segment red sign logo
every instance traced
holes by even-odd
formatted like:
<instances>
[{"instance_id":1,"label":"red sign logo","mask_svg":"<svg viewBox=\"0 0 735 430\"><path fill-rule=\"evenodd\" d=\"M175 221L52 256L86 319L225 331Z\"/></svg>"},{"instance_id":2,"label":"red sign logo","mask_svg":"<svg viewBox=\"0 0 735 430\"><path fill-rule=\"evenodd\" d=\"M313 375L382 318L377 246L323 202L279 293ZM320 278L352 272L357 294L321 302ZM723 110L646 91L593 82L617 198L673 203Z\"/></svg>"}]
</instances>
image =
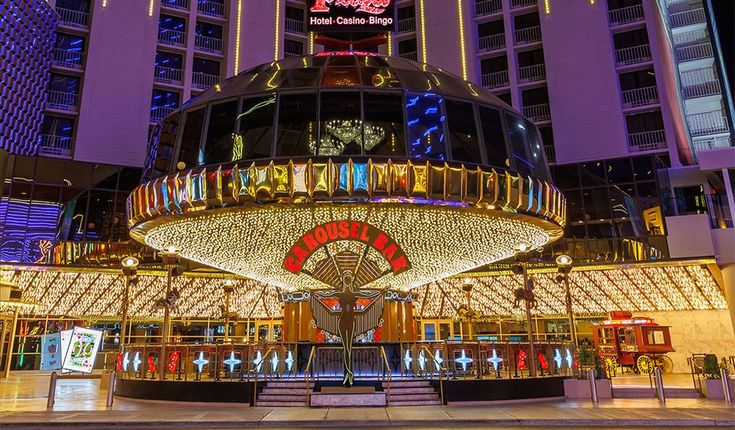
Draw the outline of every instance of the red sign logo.
<instances>
[{"instance_id":1,"label":"red sign logo","mask_svg":"<svg viewBox=\"0 0 735 430\"><path fill-rule=\"evenodd\" d=\"M314 6L310 7L310 11L314 13L326 13L330 11L330 4L336 6L356 9L357 12L362 12L370 14L377 15L384 13L387 7L391 5L392 0L315 0Z\"/></svg>"},{"instance_id":2,"label":"red sign logo","mask_svg":"<svg viewBox=\"0 0 735 430\"><path fill-rule=\"evenodd\" d=\"M286 256L283 262L285 269L293 273L299 273L307 259L318 249L329 243L346 240L361 242L379 252L390 264L392 272L396 275L401 273L410 268L410 264L405 254L398 244L382 231L371 225L362 222L345 220L331 222L315 227L298 239Z\"/></svg>"}]
</instances>

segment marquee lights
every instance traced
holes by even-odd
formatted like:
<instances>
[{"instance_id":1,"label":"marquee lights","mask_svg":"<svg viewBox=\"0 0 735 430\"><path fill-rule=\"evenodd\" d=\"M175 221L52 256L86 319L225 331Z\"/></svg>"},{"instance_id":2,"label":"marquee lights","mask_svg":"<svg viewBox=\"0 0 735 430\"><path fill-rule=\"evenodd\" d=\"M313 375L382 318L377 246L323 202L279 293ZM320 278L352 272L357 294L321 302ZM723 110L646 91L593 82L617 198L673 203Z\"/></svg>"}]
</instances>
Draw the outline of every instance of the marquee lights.
<instances>
[{"instance_id":1,"label":"marquee lights","mask_svg":"<svg viewBox=\"0 0 735 430\"><path fill-rule=\"evenodd\" d=\"M460 51L461 62L462 70L462 76L464 80L468 80L467 60L466 56L465 37L464 19L463 12L462 0L457 0L458 13L459 27Z\"/></svg>"},{"instance_id":2,"label":"marquee lights","mask_svg":"<svg viewBox=\"0 0 735 430\"><path fill-rule=\"evenodd\" d=\"M233 75L237 75L239 72L240 50L241 36L241 27L242 5L242 0L238 0L237 6L236 21L236 34L235 45L234 68Z\"/></svg>"},{"instance_id":3,"label":"marquee lights","mask_svg":"<svg viewBox=\"0 0 735 430\"><path fill-rule=\"evenodd\" d=\"M195 365L196 365L196 372L198 373L202 373L203 369L203 367L209 363L208 359L204 358L204 351L200 351L196 359L191 362Z\"/></svg>"},{"instance_id":4,"label":"marquee lights","mask_svg":"<svg viewBox=\"0 0 735 430\"><path fill-rule=\"evenodd\" d=\"M462 349L459 357L456 357L454 361L460 364L463 372L467 371L469 365L473 362L473 358L467 356L465 351L466 350Z\"/></svg>"},{"instance_id":5,"label":"marquee lights","mask_svg":"<svg viewBox=\"0 0 735 430\"><path fill-rule=\"evenodd\" d=\"M488 358L487 359L488 362L492 364L493 368L496 372L499 370L500 364L504 361L503 358L497 355L497 350L493 348L492 352L492 356Z\"/></svg>"},{"instance_id":6,"label":"marquee lights","mask_svg":"<svg viewBox=\"0 0 735 430\"><path fill-rule=\"evenodd\" d=\"M235 366L240 365L242 361L242 360L239 359L235 357L235 352L231 350L230 355L227 359L223 360L223 362L228 368L230 373L234 372L234 370Z\"/></svg>"}]
</instances>

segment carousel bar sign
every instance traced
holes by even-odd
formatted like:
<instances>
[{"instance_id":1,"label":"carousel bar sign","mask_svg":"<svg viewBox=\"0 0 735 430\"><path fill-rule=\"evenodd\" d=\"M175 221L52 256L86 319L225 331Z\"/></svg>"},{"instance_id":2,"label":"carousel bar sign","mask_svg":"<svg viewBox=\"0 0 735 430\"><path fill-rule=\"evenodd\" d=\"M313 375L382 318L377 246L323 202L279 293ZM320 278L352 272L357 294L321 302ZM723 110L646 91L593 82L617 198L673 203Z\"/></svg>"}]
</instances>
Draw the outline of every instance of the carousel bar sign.
<instances>
[{"instance_id":1,"label":"carousel bar sign","mask_svg":"<svg viewBox=\"0 0 735 430\"><path fill-rule=\"evenodd\" d=\"M284 268L293 273L301 272L304 262L318 249L329 243L346 240L351 241L361 242L379 252L390 264L392 273L396 275L410 269L410 264L405 254L398 244L385 233L374 226L362 222L345 220L331 222L317 226L303 235L293 246L284 259Z\"/></svg>"},{"instance_id":2,"label":"carousel bar sign","mask_svg":"<svg viewBox=\"0 0 735 430\"><path fill-rule=\"evenodd\" d=\"M393 32L395 27L395 17L394 0L309 0L309 6L307 16L307 31L326 32Z\"/></svg>"}]
</instances>

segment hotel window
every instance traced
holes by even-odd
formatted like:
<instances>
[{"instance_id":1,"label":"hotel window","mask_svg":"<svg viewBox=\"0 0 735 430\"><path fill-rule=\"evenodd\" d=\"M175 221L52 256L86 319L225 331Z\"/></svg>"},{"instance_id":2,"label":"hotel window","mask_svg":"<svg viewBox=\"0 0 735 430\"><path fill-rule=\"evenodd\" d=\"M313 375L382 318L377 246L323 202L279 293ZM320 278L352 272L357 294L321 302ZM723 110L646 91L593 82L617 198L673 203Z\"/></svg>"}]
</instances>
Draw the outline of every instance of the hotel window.
<instances>
[{"instance_id":1,"label":"hotel window","mask_svg":"<svg viewBox=\"0 0 735 430\"><path fill-rule=\"evenodd\" d=\"M645 28L636 30L619 33L613 35L613 39L615 48L617 50L648 44L649 42L647 30Z\"/></svg>"},{"instance_id":2,"label":"hotel window","mask_svg":"<svg viewBox=\"0 0 735 430\"><path fill-rule=\"evenodd\" d=\"M404 7L399 7L397 10L397 28L398 32L410 32L416 30L416 14L414 5L409 5Z\"/></svg>"},{"instance_id":3,"label":"hotel window","mask_svg":"<svg viewBox=\"0 0 735 430\"><path fill-rule=\"evenodd\" d=\"M311 146L316 146L317 121L316 109L317 105L316 94L295 94L293 95L282 95L279 100L277 150L277 156L306 156L313 155Z\"/></svg>"},{"instance_id":4,"label":"hotel window","mask_svg":"<svg viewBox=\"0 0 735 430\"><path fill-rule=\"evenodd\" d=\"M65 67L76 68L80 68L83 64L84 55L86 42L85 38L80 36L62 33L56 33L56 37L54 51L54 62L58 65Z\"/></svg>"},{"instance_id":5,"label":"hotel window","mask_svg":"<svg viewBox=\"0 0 735 430\"><path fill-rule=\"evenodd\" d=\"M181 70L183 65L183 59L181 55L167 52L163 51L156 51L155 65L168 68L173 69Z\"/></svg>"},{"instance_id":6,"label":"hotel window","mask_svg":"<svg viewBox=\"0 0 735 430\"><path fill-rule=\"evenodd\" d=\"M417 52L417 39L409 39L407 40L403 40L398 42L398 57L404 58L415 61L418 57Z\"/></svg>"},{"instance_id":7,"label":"hotel window","mask_svg":"<svg viewBox=\"0 0 735 430\"><path fill-rule=\"evenodd\" d=\"M169 15L161 14L159 18L159 41L165 44L181 46L186 46L186 21L185 19Z\"/></svg>"},{"instance_id":8,"label":"hotel window","mask_svg":"<svg viewBox=\"0 0 735 430\"><path fill-rule=\"evenodd\" d=\"M302 42L297 41L289 39L284 39L284 57L295 56L302 56L304 53L304 46Z\"/></svg>"},{"instance_id":9,"label":"hotel window","mask_svg":"<svg viewBox=\"0 0 735 430\"><path fill-rule=\"evenodd\" d=\"M89 13L91 4L90 0L57 0L55 3L55 7L58 8L87 13Z\"/></svg>"},{"instance_id":10,"label":"hotel window","mask_svg":"<svg viewBox=\"0 0 735 430\"><path fill-rule=\"evenodd\" d=\"M271 157L271 150L274 134L274 119L275 115L276 95L244 99L239 120L239 132L235 139L232 156L232 161L265 158Z\"/></svg>"},{"instance_id":11,"label":"hotel window","mask_svg":"<svg viewBox=\"0 0 735 430\"><path fill-rule=\"evenodd\" d=\"M221 53L223 50L223 30L222 26L199 21L197 20L195 30L195 45L197 49L208 52Z\"/></svg>"},{"instance_id":12,"label":"hotel window","mask_svg":"<svg viewBox=\"0 0 735 430\"><path fill-rule=\"evenodd\" d=\"M293 33L304 33L304 10L296 7L286 6L285 11L285 31Z\"/></svg>"},{"instance_id":13,"label":"hotel window","mask_svg":"<svg viewBox=\"0 0 735 430\"><path fill-rule=\"evenodd\" d=\"M152 94L151 111L151 120L155 122L159 122L166 116L174 111L179 106L180 94L173 91L154 89Z\"/></svg>"},{"instance_id":14,"label":"hotel window","mask_svg":"<svg viewBox=\"0 0 735 430\"><path fill-rule=\"evenodd\" d=\"M194 57L193 62L193 73L200 73L210 75L214 75L219 77L220 73L220 61L211 60L197 57Z\"/></svg>"}]
</instances>

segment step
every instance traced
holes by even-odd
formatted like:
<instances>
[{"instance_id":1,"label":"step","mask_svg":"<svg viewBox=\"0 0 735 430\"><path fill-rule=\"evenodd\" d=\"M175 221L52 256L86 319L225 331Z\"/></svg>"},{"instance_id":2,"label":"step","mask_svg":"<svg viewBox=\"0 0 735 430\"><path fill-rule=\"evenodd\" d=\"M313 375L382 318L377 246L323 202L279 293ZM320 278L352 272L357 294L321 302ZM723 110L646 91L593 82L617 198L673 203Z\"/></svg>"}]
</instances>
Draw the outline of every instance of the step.
<instances>
[{"instance_id":1,"label":"step","mask_svg":"<svg viewBox=\"0 0 735 430\"><path fill-rule=\"evenodd\" d=\"M436 393L434 387L398 387L391 385L390 388L390 394L410 394L431 393ZM384 387L384 391L388 391L387 387Z\"/></svg>"},{"instance_id":2,"label":"step","mask_svg":"<svg viewBox=\"0 0 735 430\"><path fill-rule=\"evenodd\" d=\"M655 389L651 388L624 387L613 388L613 398L656 398L656 393ZM666 388L665 386L664 391L666 398L701 398L702 394L698 391L692 388L682 388L676 387Z\"/></svg>"},{"instance_id":3,"label":"step","mask_svg":"<svg viewBox=\"0 0 735 430\"><path fill-rule=\"evenodd\" d=\"M391 402L396 401L414 401L435 400L439 400L439 396L435 393L425 394L407 394L395 395L391 392L390 399Z\"/></svg>"},{"instance_id":4,"label":"step","mask_svg":"<svg viewBox=\"0 0 735 430\"><path fill-rule=\"evenodd\" d=\"M391 381L390 384L391 388L396 387L396 388L419 387L431 387L430 381L426 380L420 380L418 381ZM383 387L387 387L388 382L382 382Z\"/></svg>"},{"instance_id":5,"label":"step","mask_svg":"<svg viewBox=\"0 0 735 430\"><path fill-rule=\"evenodd\" d=\"M296 401L262 401L258 400L255 402L255 406L262 407L305 407L309 405L304 401L294 402Z\"/></svg>"},{"instance_id":6,"label":"step","mask_svg":"<svg viewBox=\"0 0 735 430\"><path fill-rule=\"evenodd\" d=\"M389 406L422 406L437 405L441 405L441 401L438 399L434 400L410 401L395 401L391 400L389 403Z\"/></svg>"},{"instance_id":7,"label":"step","mask_svg":"<svg viewBox=\"0 0 735 430\"><path fill-rule=\"evenodd\" d=\"M306 403L306 396L303 392L302 395L284 395L262 394L258 395L257 400L258 402L263 401L293 402L299 402Z\"/></svg>"},{"instance_id":8,"label":"step","mask_svg":"<svg viewBox=\"0 0 735 430\"><path fill-rule=\"evenodd\" d=\"M307 387L311 388L315 387L313 383L306 383L302 381L295 381L291 382L283 381L269 381L264 384L268 387L279 388L301 388L306 389Z\"/></svg>"},{"instance_id":9,"label":"step","mask_svg":"<svg viewBox=\"0 0 735 430\"><path fill-rule=\"evenodd\" d=\"M273 388L269 386L263 387L262 394L283 395L306 395L307 391L307 387L299 388L281 388L279 387ZM310 388L308 391L312 391Z\"/></svg>"}]
</instances>

